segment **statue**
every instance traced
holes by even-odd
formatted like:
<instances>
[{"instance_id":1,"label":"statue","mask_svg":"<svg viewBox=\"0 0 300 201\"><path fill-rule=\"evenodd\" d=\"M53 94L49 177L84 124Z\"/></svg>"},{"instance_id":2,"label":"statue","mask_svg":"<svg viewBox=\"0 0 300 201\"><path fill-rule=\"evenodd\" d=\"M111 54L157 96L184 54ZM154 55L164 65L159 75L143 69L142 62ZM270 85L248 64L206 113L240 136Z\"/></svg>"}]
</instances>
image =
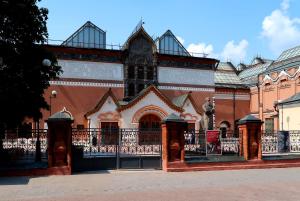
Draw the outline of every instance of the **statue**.
<instances>
[{"instance_id":1,"label":"statue","mask_svg":"<svg viewBox=\"0 0 300 201\"><path fill-rule=\"evenodd\" d=\"M201 122L201 126L203 130L213 130L213 115L215 111L215 110L212 103L211 102L209 97L208 96L205 100L205 102L202 106L203 112L204 110L203 116Z\"/></svg>"}]
</instances>

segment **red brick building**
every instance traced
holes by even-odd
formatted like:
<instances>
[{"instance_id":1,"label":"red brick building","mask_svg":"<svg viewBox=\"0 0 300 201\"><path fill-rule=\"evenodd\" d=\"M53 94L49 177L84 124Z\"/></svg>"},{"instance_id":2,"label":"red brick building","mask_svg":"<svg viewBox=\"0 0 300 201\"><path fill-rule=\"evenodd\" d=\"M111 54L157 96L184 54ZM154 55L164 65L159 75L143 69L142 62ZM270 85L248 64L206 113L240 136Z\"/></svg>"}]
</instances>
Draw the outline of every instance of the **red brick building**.
<instances>
[{"instance_id":1,"label":"red brick building","mask_svg":"<svg viewBox=\"0 0 300 201\"><path fill-rule=\"evenodd\" d=\"M55 54L63 71L58 80L51 81L51 85L45 92L45 97L51 105L52 114L61 110L65 107L75 119L74 126L89 128L109 128L113 127L128 128L149 128L158 127L162 119L172 113L177 114L189 122L189 127L199 129L203 111L202 106L206 97L210 97L215 106L214 123L215 128L223 127L234 130L237 120L250 113L250 90L241 80L235 67L230 63L223 63L206 55L195 55L187 51L169 29L161 36L154 40L145 30L140 23L121 48L113 49L106 45L106 33L89 21L60 45L47 45L46 48ZM45 121L50 115L50 111L43 111L43 119L41 123L46 127ZM55 98L50 95L54 89L57 93Z\"/></svg>"}]
</instances>

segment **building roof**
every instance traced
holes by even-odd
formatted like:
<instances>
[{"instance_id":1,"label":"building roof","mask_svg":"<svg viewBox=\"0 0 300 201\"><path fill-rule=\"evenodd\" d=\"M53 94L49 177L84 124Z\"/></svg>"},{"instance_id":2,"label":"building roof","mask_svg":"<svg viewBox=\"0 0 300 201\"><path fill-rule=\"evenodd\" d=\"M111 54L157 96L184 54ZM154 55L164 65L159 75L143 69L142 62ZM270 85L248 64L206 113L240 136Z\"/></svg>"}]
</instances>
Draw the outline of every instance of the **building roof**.
<instances>
[{"instance_id":1,"label":"building roof","mask_svg":"<svg viewBox=\"0 0 300 201\"><path fill-rule=\"evenodd\" d=\"M285 105L289 104L298 103L300 102L300 92L286 99L279 103L277 104L281 105Z\"/></svg>"},{"instance_id":2,"label":"building roof","mask_svg":"<svg viewBox=\"0 0 300 201\"><path fill-rule=\"evenodd\" d=\"M178 96L173 98L172 100L173 104L181 108L183 108L184 104L186 103L187 99L189 99L195 110L198 114L202 114L201 113L198 108L196 103L192 96L191 97L192 92L189 92L189 93Z\"/></svg>"},{"instance_id":3,"label":"building roof","mask_svg":"<svg viewBox=\"0 0 300 201\"><path fill-rule=\"evenodd\" d=\"M217 70L230 71L234 71L235 73L236 69L235 66L230 62L220 62L217 68Z\"/></svg>"},{"instance_id":4,"label":"building roof","mask_svg":"<svg viewBox=\"0 0 300 201\"><path fill-rule=\"evenodd\" d=\"M158 45L159 53L163 54L180 55L186 56L190 56L190 54L170 30L167 30L162 36L157 39L158 43Z\"/></svg>"},{"instance_id":5,"label":"building roof","mask_svg":"<svg viewBox=\"0 0 300 201\"><path fill-rule=\"evenodd\" d=\"M276 61L280 61L292 58L298 56L300 56L300 45L298 46L297 46L293 48L288 49L282 52L280 56L278 57Z\"/></svg>"},{"instance_id":6,"label":"building roof","mask_svg":"<svg viewBox=\"0 0 300 201\"><path fill-rule=\"evenodd\" d=\"M216 71L215 74L215 83L218 84L225 84L238 85L242 85L243 83L236 73L234 72Z\"/></svg>"},{"instance_id":7,"label":"building roof","mask_svg":"<svg viewBox=\"0 0 300 201\"><path fill-rule=\"evenodd\" d=\"M144 89L133 99L126 104L119 107L118 110L118 111L122 111L131 107L141 100L148 94L152 91L153 92L159 97L160 97L162 101L163 101L171 108L177 111L182 112L183 110L182 108L177 106L158 89L153 85L150 85L150 86Z\"/></svg>"},{"instance_id":8,"label":"building roof","mask_svg":"<svg viewBox=\"0 0 300 201\"><path fill-rule=\"evenodd\" d=\"M118 101L114 94L113 93L110 87L109 89L101 98L97 104L93 109L89 111L84 115L85 117L90 116L90 115L95 113L100 110L103 105L109 96L110 97L111 97L118 108L120 106Z\"/></svg>"},{"instance_id":9,"label":"building roof","mask_svg":"<svg viewBox=\"0 0 300 201\"><path fill-rule=\"evenodd\" d=\"M300 46L296 46L296 47L288 49L282 52L280 56L277 59L277 60L272 63L267 69L264 73L265 74L267 74L274 71L281 71L288 68L300 65Z\"/></svg>"},{"instance_id":10,"label":"building roof","mask_svg":"<svg viewBox=\"0 0 300 201\"><path fill-rule=\"evenodd\" d=\"M258 75L264 73L272 63L274 61L270 60L263 59L261 63L255 63L254 65L250 65L246 66L246 68L240 72L238 76L239 76L243 83L247 85L256 85L254 84L258 83Z\"/></svg>"},{"instance_id":11,"label":"building roof","mask_svg":"<svg viewBox=\"0 0 300 201\"><path fill-rule=\"evenodd\" d=\"M105 49L106 47L106 32L101 29L88 20L83 26L82 26L67 39L60 45L73 47L90 48L98 48Z\"/></svg>"}]
</instances>

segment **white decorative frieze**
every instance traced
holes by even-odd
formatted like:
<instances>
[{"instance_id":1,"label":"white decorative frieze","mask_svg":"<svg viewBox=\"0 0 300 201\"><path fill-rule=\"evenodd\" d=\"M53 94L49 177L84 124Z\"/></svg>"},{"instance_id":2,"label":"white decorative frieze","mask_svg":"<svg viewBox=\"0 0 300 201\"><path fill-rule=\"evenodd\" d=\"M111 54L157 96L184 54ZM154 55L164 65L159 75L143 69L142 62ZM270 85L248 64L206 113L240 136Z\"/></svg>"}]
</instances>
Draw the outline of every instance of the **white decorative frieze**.
<instances>
[{"instance_id":1,"label":"white decorative frieze","mask_svg":"<svg viewBox=\"0 0 300 201\"><path fill-rule=\"evenodd\" d=\"M49 81L50 85L55 85L72 86L79 86L96 87L105 87L116 88L120 88L124 87L124 84L110 83L104 83L88 82L81 82L65 81Z\"/></svg>"},{"instance_id":2,"label":"white decorative frieze","mask_svg":"<svg viewBox=\"0 0 300 201\"><path fill-rule=\"evenodd\" d=\"M167 90L172 90L187 91L195 91L210 92L215 92L215 89L213 88L209 88L199 87L201 88L195 87L187 87L171 86L158 86L158 89Z\"/></svg>"},{"instance_id":3,"label":"white decorative frieze","mask_svg":"<svg viewBox=\"0 0 300 201\"><path fill-rule=\"evenodd\" d=\"M59 64L62 68L63 72L60 76L62 78L71 78L88 79L109 80L123 80L123 65L121 64L112 63L96 62L83 61L65 60L58 60L58 66Z\"/></svg>"},{"instance_id":4,"label":"white decorative frieze","mask_svg":"<svg viewBox=\"0 0 300 201\"><path fill-rule=\"evenodd\" d=\"M159 83L166 83L181 84L202 85L206 85L213 86L214 84L214 71L210 70L192 69L185 68L167 67L158 67L158 79Z\"/></svg>"}]
</instances>

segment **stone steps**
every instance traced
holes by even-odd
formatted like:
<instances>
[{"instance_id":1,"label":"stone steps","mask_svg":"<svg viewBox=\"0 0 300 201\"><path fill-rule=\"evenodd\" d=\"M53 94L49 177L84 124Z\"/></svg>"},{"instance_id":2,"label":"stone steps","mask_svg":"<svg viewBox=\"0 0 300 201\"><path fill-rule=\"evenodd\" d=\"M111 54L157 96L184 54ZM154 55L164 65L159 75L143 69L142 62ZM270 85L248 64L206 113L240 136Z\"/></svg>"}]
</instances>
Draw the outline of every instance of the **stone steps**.
<instances>
[{"instance_id":1,"label":"stone steps","mask_svg":"<svg viewBox=\"0 0 300 201\"><path fill-rule=\"evenodd\" d=\"M225 162L203 163L192 163L178 162L174 162L168 163L168 167L166 171L169 172L178 172L199 171L204 171L225 170L229 170L250 169L257 169L278 168L299 167L300 167L300 162L299 158L294 160L280 160L266 161L256 160L241 162Z\"/></svg>"}]
</instances>

